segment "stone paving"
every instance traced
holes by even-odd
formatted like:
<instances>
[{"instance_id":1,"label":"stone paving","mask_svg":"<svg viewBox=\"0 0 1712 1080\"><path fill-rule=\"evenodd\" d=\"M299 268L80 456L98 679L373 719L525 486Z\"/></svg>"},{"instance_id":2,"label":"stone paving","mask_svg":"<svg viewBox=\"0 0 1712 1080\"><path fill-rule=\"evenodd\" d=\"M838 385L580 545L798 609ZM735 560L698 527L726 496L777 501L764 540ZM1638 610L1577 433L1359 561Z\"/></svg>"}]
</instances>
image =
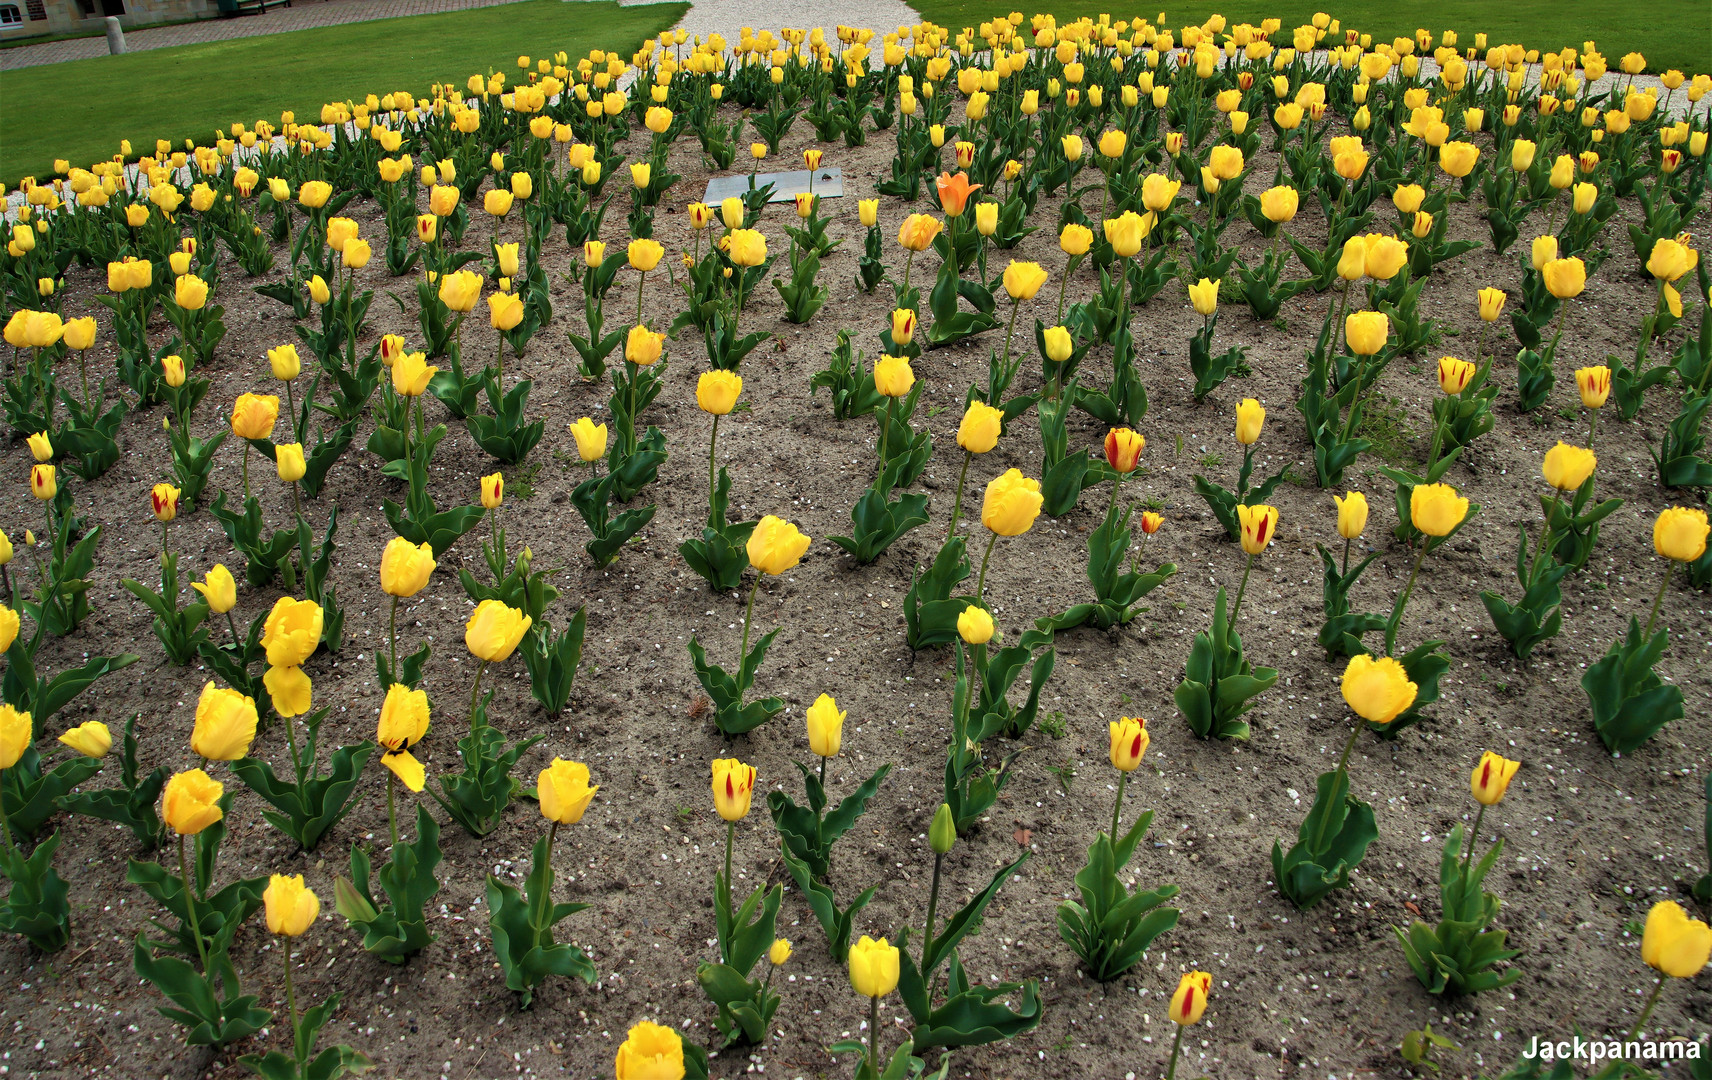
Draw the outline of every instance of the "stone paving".
<instances>
[{"instance_id":1,"label":"stone paving","mask_svg":"<svg viewBox=\"0 0 1712 1080\"><path fill-rule=\"evenodd\" d=\"M210 19L175 26L129 30L125 35L127 51L139 51L281 33L312 28L424 14L434 14L514 3L522 0L329 0L268 9L264 14ZM104 35L0 50L0 71L104 56L109 53Z\"/></svg>"}]
</instances>

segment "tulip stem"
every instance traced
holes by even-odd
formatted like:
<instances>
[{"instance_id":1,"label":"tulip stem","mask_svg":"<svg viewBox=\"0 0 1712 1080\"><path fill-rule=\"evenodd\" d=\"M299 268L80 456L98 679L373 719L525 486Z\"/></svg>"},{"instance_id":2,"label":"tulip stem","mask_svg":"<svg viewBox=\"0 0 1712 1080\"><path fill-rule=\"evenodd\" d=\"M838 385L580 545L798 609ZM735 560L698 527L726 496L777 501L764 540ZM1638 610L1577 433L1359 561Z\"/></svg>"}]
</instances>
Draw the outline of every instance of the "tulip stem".
<instances>
[{"instance_id":1,"label":"tulip stem","mask_svg":"<svg viewBox=\"0 0 1712 1080\"><path fill-rule=\"evenodd\" d=\"M1112 823L1109 835L1111 843L1116 847L1121 809L1129 772L1122 771L1115 801L1112 818Z\"/></svg>"},{"instance_id":2,"label":"tulip stem","mask_svg":"<svg viewBox=\"0 0 1712 1080\"><path fill-rule=\"evenodd\" d=\"M1599 409L1591 409L1590 427L1589 434L1588 448L1591 452L1594 446L1594 439L1597 427L1597 420L1599 413Z\"/></svg>"},{"instance_id":3,"label":"tulip stem","mask_svg":"<svg viewBox=\"0 0 1712 1080\"><path fill-rule=\"evenodd\" d=\"M757 592L761 581L761 574L758 572L750 593L746 607L742 645L739 658L739 666L740 670L748 655L748 647L753 609Z\"/></svg>"},{"instance_id":4,"label":"tulip stem","mask_svg":"<svg viewBox=\"0 0 1712 1080\"><path fill-rule=\"evenodd\" d=\"M907 301L909 290L909 284L913 259L915 253L914 249L907 249L905 270L901 295L903 299Z\"/></svg>"},{"instance_id":5,"label":"tulip stem","mask_svg":"<svg viewBox=\"0 0 1712 1080\"><path fill-rule=\"evenodd\" d=\"M10 830L9 819L4 806L4 800L0 798L0 839L4 840L7 851L16 851Z\"/></svg>"},{"instance_id":6,"label":"tulip stem","mask_svg":"<svg viewBox=\"0 0 1712 1080\"><path fill-rule=\"evenodd\" d=\"M478 665L478 669L473 682L469 709L471 725L473 730L475 723L476 712L479 699L479 691L481 679L488 662L483 659Z\"/></svg>"},{"instance_id":7,"label":"tulip stem","mask_svg":"<svg viewBox=\"0 0 1712 1080\"><path fill-rule=\"evenodd\" d=\"M871 1075L879 1076L877 1061L877 1034L878 1012L878 996L870 998L870 1028L869 1051L869 1066Z\"/></svg>"},{"instance_id":8,"label":"tulip stem","mask_svg":"<svg viewBox=\"0 0 1712 1080\"><path fill-rule=\"evenodd\" d=\"M820 761L819 776L819 781L824 793L826 778L827 757L822 757Z\"/></svg>"},{"instance_id":9,"label":"tulip stem","mask_svg":"<svg viewBox=\"0 0 1712 1080\"><path fill-rule=\"evenodd\" d=\"M637 301L637 311L636 324L642 325L642 310L643 288L646 276L646 272L644 271L639 273Z\"/></svg>"},{"instance_id":10,"label":"tulip stem","mask_svg":"<svg viewBox=\"0 0 1712 1080\"><path fill-rule=\"evenodd\" d=\"M1354 385L1354 390L1349 407L1349 411L1342 436L1342 441L1348 442L1353 430L1362 390L1362 386L1367 364L1367 357L1356 357L1356 375Z\"/></svg>"},{"instance_id":11,"label":"tulip stem","mask_svg":"<svg viewBox=\"0 0 1712 1080\"><path fill-rule=\"evenodd\" d=\"M1675 567L1675 560L1667 561L1667 568L1652 606L1645 632L1647 636L1651 635L1661 604Z\"/></svg>"},{"instance_id":12,"label":"tulip stem","mask_svg":"<svg viewBox=\"0 0 1712 1080\"><path fill-rule=\"evenodd\" d=\"M1231 611L1230 623L1233 627L1236 622L1244 597L1251 570L1257 557L1256 554L1250 553L1248 558L1236 598Z\"/></svg>"},{"instance_id":13,"label":"tulip stem","mask_svg":"<svg viewBox=\"0 0 1712 1080\"><path fill-rule=\"evenodd\" d=\"M731 894L732 852L736 821L726 821L727 827L724 857L724 872L720 882L720 899L723 905L724 921L731 918ZM723 939L720 943L722 956L725 952L727 943Z\"/></svg>"},{"instance_id":14,"label":"tulip stem","mask_svg":"<svg viewBox=\"0 0 1712 1080\"><path fill-rule=\"evenodd\" d=\"M545 921L551 909L551 897L553 877L551 866L552 857L559 821L553 820L550 826L545 855L547 874L546 884L539 902L542 910L537 914L536 925L538 930Z\"/></svg>"},{"instance_id":15,"label":"tulip stem","mask_svg":"<svg viewBox=\"0 0 1712 1080\"><path fill-rule=\"evenodd\" d=\"M400 597L393 595L389 620L390 655L389 676L389 682L395 683L399 681L397 665L396 650L397 637L396 632L396 618Z\"/></svg>"},{"instance_id":16,"label":"tulip stem","mask_svg":"<svg viewBox=\"0 0 1712 1080\"><path fill-rule=\"evenodd\" d=\"M1386 650L1389 657L1394 651L1395 641L1402 617L1422 563L1430 545L1430 539L1423 538L1421 550L1416 559L1404 590L1399 596L1388 624L1386 634Z\"/></svg>"},{"instance_id":17,"label":"tulip stem","mask_svg":"<svg viewBox=\"0 0 1712 1080\"><path fill-rule=\"evenodd\" d=\"M968 468L973 455L972 451L966 451L965 458L961 468L954 503L954 510L946 540L947 544L954 537L960 515L961 504Z\"/></svg>"},{"instance_id":18,"label":"tulip stem","mask_svg":"<svg viewBox=\"0 0 1712 1080\"><path fill-rule=\"evenodd\" d=\"M936 852L925 931L923 937L921 967L923 975L927 978L930 990L933 982L932 976L928 969L928 957L932 944L936 922L937 903L940 889L942 866L944 855Z\"/></svg>"},{"instance_id":19,"label":"tulip stem","mask_svg":"<svg viewBox=\"0 0 1712 1080\"><path fill-rule=\"evenodd\" d=\"M246 439L242 455L242 478L246 503L251 497L248 474L248 462L250 451L250 446Z\"/></svg>"},{"instance_id":20,"label":"tulip stem","mask_svg":"<svg viewBox=\"0 0 1712 1080\"><path fill-rule=\"evenodd\" d=\"M394 795L395 774L388 769L386 793L390 840L389 858L391 852L396 850L398 843L398 834L396 824L395 804Z\"/></svg>"},{"instance_id":21,"label":"tulip stem","mask_svg":"<svg viewBox=\"0 0 1712 1080\"><path fill-rule=\"evenodd\" d=\"M1070 269L1067 261L1067 265L1065 273L1061 278L1061 283L1060 294L1055 321L1055 325L1061 325L1063 320L1063 312Z\"/></svg>"},{"instance_id":22,"label":"tulip stem","mask_svg":"<svg viewBox=\"0 0 1712 1080\"><path fill-rule=\"evenodd\" d=\"M294 510L294 514L297 520L301 523L303 517L301 509L300 499L297 482L293 481L289 486L291 491Z\"/></svg>"},{"instance_id":23,"label":"tulip stem","mask_svg":"<svg viewBox=\"0 0 1712 1080\"><path fill-rule=\"evenodd\" d=\"M1174 1075L1184 1029L1184 1025L1177 1025L1165 1080L1174 1080Z\"/></svg>"},{"instance_id":24,"label":"tulip stem","mask_svg":"<svg viewBox=\"0 0 1712 1080\"><path fill-rule=\"evenodd\" d=\"M301 444L303 436L301 427L298 423L298 416L294 401L294 394L291 380L285 380L288 403L288 416L291 422L296 441Z\"/></svg>"},{"instance_id":25,"label":"tulip stem","mask_svg":"<svg viewBox=\"0 0 1712 1080\"><path fill-rule=\"evenodd\" d=\"M887 396L885 409L882 415L882 433L878 449L879 453L880 474L883 478L887 462L889 437L889 427L895 398Z\"/></svg>"},{"instance_id":26,"label":"tulip stem","mask_svg":"<svg viewBox=\"0 0 1712 1080\"><path fill-rule=\"evenodd\" d=\"M197 910L197 900L193 889L186 856L184 834L180 833L178 837L178 856L187 914L204 975L209 973L206 945L200 931Z\"/></svg>"},{"instance_id":27,"label":"tulip stem","mask_svg":"<svg viewBox=\"0 0 1712 1080\"><path fill-rule=\"evenodd\" d=\"M1013 310L1008 324L1005 342L1004 360L1000 371L1009 372L1011 345L1015 326L1020 308L1020 300L1013 300ZM997 388L989 384L989 397L997 398Z\"/></svg>"},{"instance_id":28,"label":"tulip stem","mask_svg":"<svg viewBox=\"0 0 1712 1080\"><path fill-rule=\"evenodd\" d=\"M984 581L990 556L999 534L994 531L985 550L978 578L977 597L984 608Z\"/></svg>"},{"instance_id":29,"label":"tulip stem","mask_svg":"<svg viewBox=\"0 0 1712 1080\"><path fill-rule=\"evenodd\" d=\"M713 415L708 462L709 503L711 511L716 492L715 469L715 452L717 441L717 432L719 420L719 414Z\"/></svg>"},{"instance_id":30,"label":"tulip stem","mask_svg":"<svg viewBox=\"0 0 1712 1080\"><path fill-rule=\"evenodd\" d=\"M289 938L284 938L283 943L283 962L286 996L293 1040L293 1056L298 1057L298 1022L291 968L291 947ZM300 1057L297 1062L301 1067L303 1063Z\"/></svg>"},{"instance_id":31,"label":"tulip stem","mask_svg":"<svg viewBox=\"0 0 1712 1080\"><path fill-rule=\"evenodd\" d=\"M225 615L233 640L234 649L242 650L243 644L236 629L235 623L231 614L230 608L228 608Z\"/></svg>"},{"instance_id":32,"label":"tulip stem","mask_svg":"<svg viewBox=\"0 0 1712 1080\"><path fill-rule=\"evenodd\" d=\"M1548 534L1552 532L1552 521L1556 511L1561 504L1562 491L1554 488L1554 493L1545 513L1545 523L1541 530L1530 565L1526 585L1531 588L1536 580L1539 565Z\"/></svg>"},{"instance_id":33,"label":"tulip stem","mask_svg":"<svg viewBox=\"0 0 1712 1080\"><path fill-rule=\"evenodd\" d=\"M1346 281L1340 301L1337 321L1334 327L1334 336L1332 350L1335 353L1340 350L1344 341L1344 318L1347 308L1350 288L1352 283Z\"/></svg>"},{"instance_id":34,"label":"tulip stem","mask_svg":"<svg viewBox=\"0 0 1712 1080\"><path fill-rule=\"evenodd\" d=\"M1348 560L1353 538L1347 536L1342 562L1342 567L1340 572L1340 576L1347 577L1347 570Z\"/></svg>"},{"instance_id":35,"label":"tulip stem","mask_svg":"<svg viewBox=\"0 0 1712 1080\"><path fill-rule=\"evenodd\" d=\"M1666 977L1661 973L1640 1017L1625 1037L1625 1041L1633 1040L1650 1017L1661 994Z\"/></svg>"},{"instance_id":36,"label":"tulip stem","mask_svg":"<svg viewBox=\"0 0 1712 1080\"><path fill-rule=\"evenodd\" d=\"M1471 860L1474 847L1479 835L1487 807L1485 803L1482 803L1478 812L1474 827L1469 836L1466 854L1464 858L1464 869L1465 873L1468 864Z\"/></svg>"}]
</instances>

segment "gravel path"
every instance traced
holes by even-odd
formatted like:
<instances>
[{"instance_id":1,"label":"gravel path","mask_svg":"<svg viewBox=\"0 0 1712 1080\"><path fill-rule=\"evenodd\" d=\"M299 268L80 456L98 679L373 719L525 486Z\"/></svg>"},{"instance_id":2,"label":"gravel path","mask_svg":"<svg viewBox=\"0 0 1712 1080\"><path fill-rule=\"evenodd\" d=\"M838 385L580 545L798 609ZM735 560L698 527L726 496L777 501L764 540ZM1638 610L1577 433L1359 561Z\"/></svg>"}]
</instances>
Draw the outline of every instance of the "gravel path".
<instances>
[{"instance_id":1,"label":"gravel path","mask_svg":"<svg viewBox=\"0 0 1712 1080\"><path fill-rule=\"evenodd\" d=\"M520 0L329 0L286 8L274 8L261 15L206 20L174 26L126 31L126 51L130 52L281 33L319 27L424 14L433 14L513 3ZM10 70L109 55L105 36L95 36L0 50L0 70Z\"/></svg>"}]
</instances>

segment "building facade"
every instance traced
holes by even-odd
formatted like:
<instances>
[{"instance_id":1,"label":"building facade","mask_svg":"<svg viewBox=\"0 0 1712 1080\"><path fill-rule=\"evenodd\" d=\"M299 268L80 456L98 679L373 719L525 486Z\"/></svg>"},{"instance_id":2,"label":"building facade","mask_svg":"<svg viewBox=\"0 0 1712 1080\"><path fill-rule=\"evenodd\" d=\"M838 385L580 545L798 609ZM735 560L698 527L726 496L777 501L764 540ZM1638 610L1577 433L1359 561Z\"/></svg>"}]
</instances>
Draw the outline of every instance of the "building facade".
<instances>
[{"instance_id":1,"label":"building facade","mask_svg":"<svg viewBox=\"0 0 1712 1080\"><path fill-rule=\"evenodd\" d=\"M50 34L74 33L80 30L99 29L107 16L118 16L126 29L216 16L221 12L217 0L0 0L0 37L11 39Z\"/></svg>"}]
</instances>

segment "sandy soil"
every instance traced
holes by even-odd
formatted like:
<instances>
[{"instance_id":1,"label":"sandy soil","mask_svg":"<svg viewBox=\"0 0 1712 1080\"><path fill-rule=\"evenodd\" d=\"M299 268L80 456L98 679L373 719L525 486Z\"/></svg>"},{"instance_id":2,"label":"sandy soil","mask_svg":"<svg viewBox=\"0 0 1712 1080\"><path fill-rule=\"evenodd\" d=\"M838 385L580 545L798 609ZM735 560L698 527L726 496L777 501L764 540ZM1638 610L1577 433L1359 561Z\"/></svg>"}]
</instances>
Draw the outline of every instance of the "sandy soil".
<instances>
[{"instance_id":1,"label":"sandy soil","mask_svg":"<svg viewBox=\"0 0 1712 1080\"><path fill-rule=\"evenodd\" d=\"M1351 719L1315 635L1321 619L1317 541L1336 542L1331 495L1308 482L1279 488L1280 537L1257 566L1240 624L1253 660L1280 669L1244 744L1197 741L1171 704L1192 635L1206 625L1216 582L1234 586L1243 562L1192 489L1196 471L1231 485L1240 455L1230 432L1236 400L1255 395L1269 408L1258 467L1312 477L1295 389L1331 293L1296 298L1279 328L1228 308L1218 342L1247 344L1253 373L1192 404L1186 342L1199 321L1176 286L1134 313L1148 397L1146 472L1124 495L1163 502L1168 522L1144 557L1181 567L1128 628L1064 633L1042 711L1064 721L1062 738L1031 729L1013 781L985 824L946 861L956 895L978 888L1023 846L1034 853L964 952L975 977L1041 980L1045 1022L1014 1042L958 1053L953 1076L990 1078L1159 1077L1171 1037L1165 1002L1184 969L1213 972L1212 1007L1186 1044L1185 1076L1407 1076L1395 1047L1428 1020L1464 1048L1439 1054L1448 1078L1507 1068L1532 1034L1626 1031L1652 981L1627 926L1703 872L1700 793L1708 761L1707 599L1677 582L1663 604L1675 640L1661 670L1684 687L1689 714L1632 757L1614 761L1595 739L1578 679L1632 612L1646 609L1663 569L1648 545L1652 517L1673 499L1657 487L1646 449L1676 410L1675 390L1657 389L1636 422L1600 424L1601 492L1624 497L1586 571L1565 585L1565 632L1519 664L1490 627L1477 590L1514 591L1515 524L1538 520L1539 454L1587 432L1568 369L1629 349L1650 296L1622 230L1629 205L1605 234L1615 254L1572 307L1553 401L1531 417L1514 411L1514 341L1498 332L1499 422L1446 478L1487 508L1423 573L1402 639L1446 638L1452 665L1430 718L1392 744L1363 737L1351 764L1356 791L1377 805L1381 833L1349 890L1301 914L1269 883L1271 841L1292 836ZM326 1036L366 1050L386 1077L606 1076L628 1025L654 1018L706 1043L713 1011L694 984L694 964L713 953L712 888L722 830L708 795L708 760L732 752L759 767L761 788L801 792L792 760L809 760L802 711L824 690L850 712L834 793L888 761L896 766L868 815L839 848L832 880L841 900L879 884L857 932L892 934L924 916L927 823L939 800L952 656L905 646L901 605L913 566L931 558L949 518L960 404L999 334L927 355L916 367L938 450L924 478L934 520L861 568L823 538L846 529L852 494L869 480L876 429L869 420L838 423L807 388L842 326L872 358L890 297L851 285L861 241L856 202L890 158L885 137L856 150L828 146L826 164L844 168L847 197L826 204L845 246L824 262L833 298L810 326L784 324L775 290L762 289L744 323L778 334L744 364L746 411L721 424L719 447L741 515L783 514L816 539L800 567L761 589L757 627L784 627L757 684L791 706L773 722L729 745L692 706L699 693L684 645L692 631L728 663L741 635L742 597L710 594L674 550L704 516L708 418L694 406L700 339L672 344L665 392L644 418L667 431L671 457L643 498L660 503L656 520L610 569L591 569L568 493L583 478L565 423L603 410L608 387L581 382L564 332L581 328L581 288L556 285L556 319L508 369L536 379L530 412L548 419L548 436L512 481L505 522L561 589L554 624L589 606L586 667L566 714L549 719L533 704L519 658L490 673L496 724L511 737L545 734L517 770L530 777L556 754L587 762L602 790L582 824L559 838L559 896L594 905L565 924L599 965L597 985L551 981L521 1013L489 954L483 875L521 876L543 823L527 801L481 841L446 822L435 944L402 970L370 959L331 908L350 844L386 836L378 772L362 805L307 856L260 818L260 801L240 785L219 876L302 872L323 898L323 918L299 943L299 1000L347 995ZM130 968L131 943L154 904L123 879L135 842L107 823L62 817L61 869L76 905L72 945L49 959L0 941L1 1020L15 1037L0 1066L18 1076L238 1077L237 1054L287 1044L282 1024L234 1049L188 1052ZM141 715L145 764L187 768L195 698L209 673L168 665L121 577L152 578L158 538L146 491L169 467L159 408L126 418L120 464L77 492L78 507L107 528L85 628L42 649L44 669L130 648L144 661L86 694L55 726ZM1439 844L1470 812L1467 770L1490 747L1525 764L1486 832L1508 842L1493 888L1527 976L1510 990L1454 1001L1427 996L1406 968L1390 928L1436 910ZM1154 742L1125 805L1158 815L1130 870L1147 884L1180 883L1182 920L1127 977L1102 987L1079 972L1052 919L1114 797L1105 723L1123 713L1148 717ZM306 514L319 527L339 507L338 591L350 610L344 651L310 661L328 745L371 737L380 699L370 653L386 639L376 563L389 533L379 502L402 495L363 447L367 426ZM767 1048L718 1057L713 1075L844 1076L823 1047L863 1031L863 1010L800 896L788 889L780 924L798 950L776 986L785 998ZM1074 513L996 547L988 592L1007 635L1086 596L1085 541L1107 499L1096 489ZM454 575L482 562L472 533L403 613L400 644L431 641L436 724L420 751L432 776L455 770L472 663L460 637L470 606ZM293 338L288 313L229 265L219 294L229 328L196 429L209 434L240 391L273 392L264 350ZM1422 304L1446 331L1443 352L1472 356L1477 287L1519 288L1516 260L1486 247L1439 268ZM1356 592L1367 610L1386 610L1409 569L1408 552L1389 540L1391 490L1370 454L1348 476L1374 503L1367 539L1381 554ZM1426 457L1436 352L1394 362L1379 391L1408 435L1405 460ZM437 457L432 489L439 503L473 501L479 474L494 468L458 424ZM737 844L739 886L786 881L759 794ZM279 959L258 917L233 950L247 987L283 1009ZM672 163L685 176L657 217L656 235L674 252L690 242L683 208L708 177L687 139ZM1038 476L1041 451L1032 413L971 470L971 493L1007 466ZM187 575L238 557L205 509L173 526ZM1704 979L1669 986L1654 1026L1686 1037L1704 1033L1712 997ZM15 539L40 516L23 482L29 451L17 440L5 447L0 520ZM415 328L380 291L409 289L374 260L360 278L378 293L365 339ZM1051 199L1035 215L1047 228L1010 253L1061 271ZM644 307L657 326L678 312L682 295L653 274ZM74 268L67 315L93 310L97 276ZM272 478L259 484L272 524L288 520L290 499ZM209 492L238 489L239 456L228 446ZM1455 208L1452 235L1488 240L1472 205ZM905 207L888 199L882 210L888 260L902 259L893 239ZM243 589L236 615L247 622L278 592ZM1072 445L1093 447L1104 428L1076 413ZM253 751L281 764L285 738L275 725ZM464 340L477 359L494 346L484 318ZM882 1005L885 1041L901 1039L897 998ZM788 161L813 139L800 122L784 144ZM384 235L373 206L356 207L365 236ZM1291 229L1323 236L1318 210L1306 210ZM569 256L561 235L548 246L556 281ZM1240 224L1226 235L1256 255L1261 241ZM782 250L783 207L761 225ZM1023 314L1048 313L1056 279ZM1092 289L1086 269L1069 285L1073 300ZM622 241L623 216L612 213L605 239ZM1103 349L1085 370L1110 371Z\"/></svg>"}]
</instances>

